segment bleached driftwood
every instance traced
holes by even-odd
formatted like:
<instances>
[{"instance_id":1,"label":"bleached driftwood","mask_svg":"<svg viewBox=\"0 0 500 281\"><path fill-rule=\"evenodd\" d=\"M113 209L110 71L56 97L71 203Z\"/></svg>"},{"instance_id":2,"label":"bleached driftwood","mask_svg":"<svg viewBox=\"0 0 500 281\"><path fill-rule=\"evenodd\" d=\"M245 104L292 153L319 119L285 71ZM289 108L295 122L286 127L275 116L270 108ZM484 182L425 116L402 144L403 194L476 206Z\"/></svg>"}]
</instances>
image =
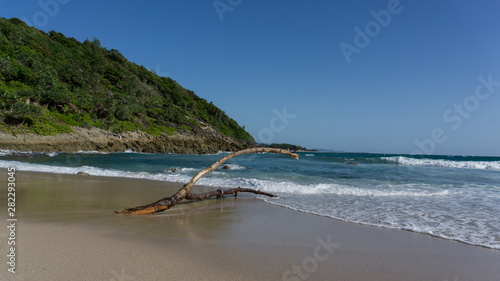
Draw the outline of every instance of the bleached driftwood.
<instances>
[{"instance_id":1,"label":"bleached driftwood","mask_svg":"<svg viewBox=\"0 0 500 281\"><path fill-rule=\"evenodd\" d=\"M252 148L238 151L225 156L197 174L176 193L172 196L163 198L151 204L126 209L120 212L114 212L118 214L139 215L151 214L166 210L176 205L184 199L193 200L201 200L216 196L221 196L225 194L233 194L237 195L238 192L249 192L274 197L275 195L251 189L236 188L225 190L218 189L220 190L199 194L191 194L190 192L195 183L205 175L213 171L223 163L230 159L244 154L265 152L276 153L286 155L298 160L299 156L295 152L297 151L292 152L283 149L263 147L256 148Z\"/></svg>"}]
</instances>

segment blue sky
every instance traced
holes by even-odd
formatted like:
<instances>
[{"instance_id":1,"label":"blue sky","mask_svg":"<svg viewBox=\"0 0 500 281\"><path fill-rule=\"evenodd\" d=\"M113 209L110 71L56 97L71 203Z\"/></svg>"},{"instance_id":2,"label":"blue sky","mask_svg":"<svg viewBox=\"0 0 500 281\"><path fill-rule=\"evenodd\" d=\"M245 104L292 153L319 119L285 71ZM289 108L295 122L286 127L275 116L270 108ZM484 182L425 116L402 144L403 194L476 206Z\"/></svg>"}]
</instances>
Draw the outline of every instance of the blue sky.
<instances>
[{"instance_id":1,"label":"blue sky","mask_svg":"<svg viewBox=\"0 0 500 281\"><path fill-rule=\"evenodd\" d=\"M246 128L258 141L296 143L307 147L359 152L408 153L473 155L500 155L500 83L500 22L500 0L468 1L393 0L385 1L223 0L179 0L173 1L17 0L0 3L0 17L26 19L34 26L45 31L55 30L79 40L99 38L103 46L120 50L129 60L171 77L182 85L215 104Z\"/></svg>"}]
</instances>

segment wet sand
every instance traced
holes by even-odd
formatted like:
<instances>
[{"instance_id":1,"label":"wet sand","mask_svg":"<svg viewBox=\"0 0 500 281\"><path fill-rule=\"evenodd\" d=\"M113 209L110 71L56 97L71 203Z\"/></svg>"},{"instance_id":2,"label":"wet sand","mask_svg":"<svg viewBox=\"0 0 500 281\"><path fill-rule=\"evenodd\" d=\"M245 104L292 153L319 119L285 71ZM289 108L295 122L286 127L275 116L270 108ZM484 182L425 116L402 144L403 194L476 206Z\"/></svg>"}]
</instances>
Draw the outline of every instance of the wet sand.
<instances>
[{"instance_id":1,"label":"wet sand","mask_svg":"<svg viewBox=\"0 0 500 281\"><path fill-rule=\"evenodd\" d=\"M176 192L183 184L145 180L48 174L16 171L16 274L7 272L8 237L6 203L1 217L5 226L0 229L0 250L4 259L0 280L208 280L437 280L441 281L484 280L500 280L500 251L474 246L415 233L347 223L299 212L268 204L252 195L240 194L236 199L230 196L222 200L210 200L184 203L157 215L138 217L114 215L113 211L149 203ZM4 186L0 196L0 202L7 202L7 171L0 168L0 185ZM193 192L206 191L206 187L197 187Z\"/></svg>"}]
</instances>

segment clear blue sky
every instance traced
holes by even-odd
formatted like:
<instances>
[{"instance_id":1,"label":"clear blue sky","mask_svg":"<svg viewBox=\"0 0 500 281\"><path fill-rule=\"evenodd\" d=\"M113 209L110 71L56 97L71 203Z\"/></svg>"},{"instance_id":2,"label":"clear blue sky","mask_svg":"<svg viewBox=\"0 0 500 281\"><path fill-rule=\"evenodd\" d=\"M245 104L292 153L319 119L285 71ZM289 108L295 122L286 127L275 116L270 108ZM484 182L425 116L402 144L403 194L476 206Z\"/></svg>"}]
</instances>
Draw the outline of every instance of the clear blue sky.
<instances>
[{"instance_id":1,"label":"clear blue sky","mask_svg":"<svg viewBox=\"0 0 500 281\"><path fill-rule=\"evenodd\" d=\"M171 77L185 87L217 105L249 131L258 141L295 143L308 147L360 152L456 154L461 155L500 155L500 84L494 81L500 81L500 0L469 1L391 0L376 1L234 0L117 1L75 0L18 0L1 2L1 17L27 19L36 27L45 31L55 30L79 40L99 38L103 46L120 50L129 60ZM479 76L494 82L480 82ZM286 107L286 117L278 118Z\"/></svg>"}]
</instances>

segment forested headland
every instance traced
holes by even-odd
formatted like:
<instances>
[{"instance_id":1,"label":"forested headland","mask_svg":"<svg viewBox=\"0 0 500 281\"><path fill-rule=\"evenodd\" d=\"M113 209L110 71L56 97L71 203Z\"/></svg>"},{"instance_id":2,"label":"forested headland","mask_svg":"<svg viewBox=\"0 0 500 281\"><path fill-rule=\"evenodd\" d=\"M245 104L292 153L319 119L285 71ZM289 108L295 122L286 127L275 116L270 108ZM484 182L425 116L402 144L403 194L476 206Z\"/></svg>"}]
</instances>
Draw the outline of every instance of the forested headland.
<instances>
[{"instance_id":1,"label":"forested headland","mask_svg":"<svg viewBox=\"0 0 500 281\"><path fill-rule=\"evenodd\" d=\"M124 134L128 132L143 133L153 137L167 138L174 135L205 136L209 135L215 141L216 135L220 135L222 142L226 139L249 146L255 145L253 137L215 105L200 97L190 90L184 88L171 78L160 76L142 66L129 61L117 50L104 48L96 37L82 42L64 35L56 31L45 32L29 26L17 18L8 19L0 18L0 130L3 134L14 135L33 134L43 136L50 136L75 133L75 128L96 129L116 134Z\"/></svg>"}]
</instances>

